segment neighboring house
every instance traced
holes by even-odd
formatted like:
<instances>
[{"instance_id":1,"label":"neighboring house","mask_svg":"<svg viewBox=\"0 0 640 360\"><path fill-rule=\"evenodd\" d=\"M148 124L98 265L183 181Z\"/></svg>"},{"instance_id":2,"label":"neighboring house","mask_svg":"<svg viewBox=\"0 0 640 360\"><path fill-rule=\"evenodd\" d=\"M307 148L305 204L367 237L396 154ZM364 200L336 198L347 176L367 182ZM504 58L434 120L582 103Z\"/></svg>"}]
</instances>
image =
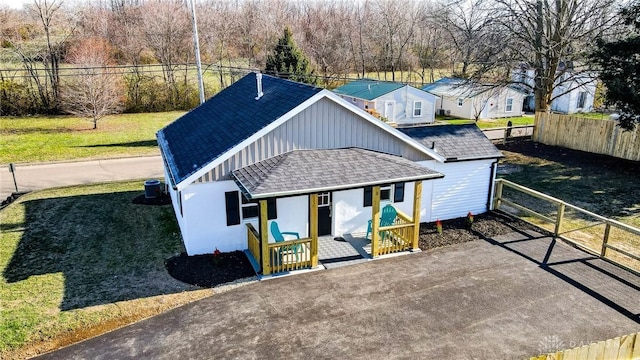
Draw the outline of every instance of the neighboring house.
<instances>
[{"instance_id":1,"label":"neighboring house","mask_svg":"<svg viewBox=\"0 0 640 360\"><path fill-rule=\"evenodd\" d=\"M392 82L364 79L350 82L333 90L338 95L352 104L373 114L377 114L385 118L387 122L401 126L433 123L435 119L435 106L437 97L431 94L408 85Z\"/></svg>"},{"instance_id":2,"label":"neighboring house","mask_svg":"<svg viewBox=\"0 0 640 360\"><path fill-rule=\"evenodd\" d=\"M499 86L473 83L463 79L451 78L444 78L425 86L421 89L440 97L436 103L436 112L442 115L452 116L467 119L488 119L523 116L523 104L525 93L517 88L509 86Z\"/></svg>"},{"instance_id":3,"label":"neighboring house","mask_svg":"<svg viewBox=\"0 0 640 360\"><path fill-rule=\"evenodd\" d=\"M165 167L165 178L188 255L225 251L248 249L265 274L285 270L282 261L296 263L295 267L312 267L317 261L318 236L365 235L369 219L373 220L372 255L417 248L419 222L465 216L469 210L479 214L490 208L489 194L500 152L474 127L420 127L397 130L327 90L259 74L249 74L159 131L157 136ZM376 230L381 207L392 203L399 211L400 228ZM274 220L283 231L298 232L301 239L276 243L269 228Z\"/></svg>"},{"instance_id":4,"label":"neighboring house","mask_svg":"<svg viewBox=\"0 0 640 360\"><path fill-rule=\"evenodd\" d=\"M594 99L595 97L597 77L594 73L578 72L567 70L563 74L558 76L557 82L552 95L551 111L568 114L593 111ZM535 83L535 70L524 67L518 69L514 69L512 73L512 79L515 83L520 84L520 88L526 89L526 96L524 102L524 110L529 111L535 111L535 98L533 90Z\"/></svg>"}]
</instances>

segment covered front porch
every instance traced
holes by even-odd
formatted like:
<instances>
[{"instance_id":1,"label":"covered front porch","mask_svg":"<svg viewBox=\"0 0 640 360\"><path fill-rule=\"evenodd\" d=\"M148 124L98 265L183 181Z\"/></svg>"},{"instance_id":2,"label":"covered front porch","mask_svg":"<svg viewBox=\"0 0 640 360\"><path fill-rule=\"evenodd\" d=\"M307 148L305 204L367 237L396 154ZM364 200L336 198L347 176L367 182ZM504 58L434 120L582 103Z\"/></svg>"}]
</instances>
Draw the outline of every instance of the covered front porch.
<instances>
[{"instance_id":1,"label":"covered front porch","mask_svg":"<svg viewBox=\"0 0 640 360\"><path fill-rule=\"evenodd\" d=\"M318 207L319 195L325 192L367 188L371 189L370 243L362 246L367 255L373 258L384 255L418 248L422 185L423 180L439 178L444 175L397 156L356 148L325 150L299 150L287 153L234 171L232 176L246 198L259 204L258 228L251 224L246 224L248 248L251 257L262 275L266 275L315 268L319 265ZM269 242L270 222L268 215L268 199L308 195L308 234L298 239ZM413 182L411 216L395 208L395 216L390 223L381 225L381 189L384 184ZM362 238L360 243L368 241ZM340 236L349 234L332 234ZM304 176L299 175L302 170Z\"/></svg>"}]
</instances>

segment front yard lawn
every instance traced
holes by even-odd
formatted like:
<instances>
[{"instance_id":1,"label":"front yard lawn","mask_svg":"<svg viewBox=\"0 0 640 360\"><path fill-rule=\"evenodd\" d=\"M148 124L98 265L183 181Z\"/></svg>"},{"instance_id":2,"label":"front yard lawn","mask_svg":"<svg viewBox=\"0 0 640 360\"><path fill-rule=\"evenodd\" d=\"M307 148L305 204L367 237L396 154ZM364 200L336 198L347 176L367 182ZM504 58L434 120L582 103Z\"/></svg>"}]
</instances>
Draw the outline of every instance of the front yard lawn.
<instances>
[{"instance_id":1,"label":"front yard lawn","mask_svg":"<svg viewBox=\"0 0 640 360\"><path fill-rule=\"evenodd\" d=\"M534 116L524 116L520 117L516 117L495 119L481 120L477 121L476 125L482 129L486 129L500 127L506 127L508 122L511 121L513 126L533 125L535 120ZM437 121L441 121L450 124L461 124L474 123L474 120L452 118L452 117L438 115L436 118Z\"/></svg>"},{"instance_id":2,"label":"front yard lawn","mask_svg":"<svg viewBox=\"0 0 640 360\"><path fill-rule=\"evenodd\" d=\"M115 157L159 154L155 134L159 129L181 116L185 112L165 112L157 113L125 114L109 116L99 121L97 130L92 129L92 125L88 120L67 116L4 117L0 123L0 164L37 162Z\"/></svg>"},{"instance_id":3,"label":"front yard lawn","mask_svg":"<svg viewBox=\"0 0 640 360\"><path fill-rule=\"evenodd\" d=\"M143 192L141 181L61 188L29 193L0 211L1 226L0 261L0 358L23 358L90 337L211 294L212 290L202 290L173 279L165 270L165 260L183 251L178 228L171 206L149 206L132 204L132 200Z\"/></svg>"}]
</instances>

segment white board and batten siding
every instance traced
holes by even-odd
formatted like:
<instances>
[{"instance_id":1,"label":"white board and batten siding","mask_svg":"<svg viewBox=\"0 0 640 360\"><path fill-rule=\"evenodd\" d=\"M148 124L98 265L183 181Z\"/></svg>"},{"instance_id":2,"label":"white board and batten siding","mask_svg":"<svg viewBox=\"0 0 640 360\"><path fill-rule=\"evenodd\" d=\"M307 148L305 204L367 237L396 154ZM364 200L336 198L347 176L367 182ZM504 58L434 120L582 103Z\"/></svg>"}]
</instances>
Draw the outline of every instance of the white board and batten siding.
<instances>
[{"instance_id":1,"label":"white board and batten siding","mask_svg":"<svg viewBox=\"0 0 640 360\"><path fill-rule=\"evenodd\" d=\"M196 180L197 183L228 179L231 171L293 150L310 149L326 149L356 147L397 155L413 161L426 160L429 156L409 146L398 138L391 136L384 130L370 123L355 113L328 99L324 98L303 111L229 158L225 162Z\"/></svg>"},{"instance_id":2,"label":"white board and batten siding","mask_svg":"<svg viewBox=\"0 0 640 360\"><path fill-rule=\"evenodd\" d=\"M419 163L444 174L444 178L431 181L433 188L430 195L431 212L429 218L421 217L422 221L432 222L438 219L445 220L466 216L470 210L474 214L482 213L489 210L488 203L492 174L492 165L495 161L493 158L488 160L480 160L444 163L440 163L433 161ZM426 197L429 192L424 192L422 202L429 201Z\"/></svg>"}]
</instances>

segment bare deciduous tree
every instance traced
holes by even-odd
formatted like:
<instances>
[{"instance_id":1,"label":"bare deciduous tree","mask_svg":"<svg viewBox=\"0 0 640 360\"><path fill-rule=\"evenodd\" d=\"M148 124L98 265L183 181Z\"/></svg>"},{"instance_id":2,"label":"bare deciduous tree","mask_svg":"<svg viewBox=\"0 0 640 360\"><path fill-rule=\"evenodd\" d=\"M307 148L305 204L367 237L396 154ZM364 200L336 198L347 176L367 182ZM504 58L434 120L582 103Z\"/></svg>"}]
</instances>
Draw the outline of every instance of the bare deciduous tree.
<instances>
[{"instance_id":1,"label":"bare deciduous tree","mask_svg":"<svg viewBox=\"0 0 640 360\"><path fill-rule=\"evenodd\" d=\"M71 50L67 59L71 63L81 68L80 73L65 82L61 92L61 101L65 110L71 114L91 120L93 124L93 129L97 129L97 124L104 116L118 112L121 107L123 89L118 76L112 73L113 69L108 67L114 63L109 55L110 49L105 41L97 38L90 38L81 42Z\"/></svg>"},{"instance_id":2,"label":"bare deciduous tree","mask_svg":"<svg viewBox=\"0 0 640 360\"><path fill-rule=\"evenodd\" d=\"M44 37L45 43L43 51L40 52L41 60L44 65L44 69L48 76L50 96L43 97L43 105L55 111L58 105L60 82L60 63L63 57L66 46L75 29L73 22L61 8L63 4L63 0L33 0L33 3L27 5L26 8L34 17L38 19L44 33Z\"/></svg>"},{"instance_id":3,"label":"bare deciduous tree","mask_svg":"<svg viewBox=\"0 0 640 360\"><path fill-rule=\"evenodd\" d=\"M617 21L614 10L615 4L609 0L590 0L578 1L572 0L536 1L522 0L496 0L499 6L498 11L500 20L509 37L504 39L512 59L511 68L516 67L514 62L527 63L534 71L535 111L548 111L554 98L563 94L554 93L554 89L581 77L580 71L588 69L585 59L585 51L596 37L616 26ZM564 93L573 89L565 89Z\"/></svg>"},{"instance_id":4,"label":"bare deciduous tree","mask_svg":"<svg viewBox=\"0 0 640 360\"><path fill-rule=\"evenodd\" d=\"M142 15L147 46L151 49L162 66L164 82L167 88L168 104L170 108L180 108L181 91L176 74L182 65L188 61L193 51L191 39L191 27L186 8L181 1L172 0L145 4L142 9Z\"/></svg>"}]
</instances>

